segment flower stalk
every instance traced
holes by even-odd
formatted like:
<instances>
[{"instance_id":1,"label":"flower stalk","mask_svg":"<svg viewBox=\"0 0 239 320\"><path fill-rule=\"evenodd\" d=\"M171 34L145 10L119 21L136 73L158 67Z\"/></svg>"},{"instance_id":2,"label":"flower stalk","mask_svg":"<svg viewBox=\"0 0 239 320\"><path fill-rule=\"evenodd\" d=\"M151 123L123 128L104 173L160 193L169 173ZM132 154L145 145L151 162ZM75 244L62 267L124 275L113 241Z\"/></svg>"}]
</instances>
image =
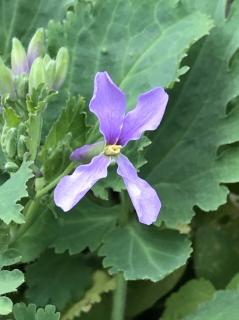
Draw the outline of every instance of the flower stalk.
<instances>
[{"instance_id":1,"label":"flower stalk","mask_svg":"<svg viewBox=\"0 0 239 320\"><path fill-rule=\"evenodd\" d=\"M125 308L126 304L127 288L127 282L124 277L123 273L119 273L116 277L116 289L113 296L113 304L112 309L111 320L124 320L125 318Z\"/></svg>"}]
</instances>

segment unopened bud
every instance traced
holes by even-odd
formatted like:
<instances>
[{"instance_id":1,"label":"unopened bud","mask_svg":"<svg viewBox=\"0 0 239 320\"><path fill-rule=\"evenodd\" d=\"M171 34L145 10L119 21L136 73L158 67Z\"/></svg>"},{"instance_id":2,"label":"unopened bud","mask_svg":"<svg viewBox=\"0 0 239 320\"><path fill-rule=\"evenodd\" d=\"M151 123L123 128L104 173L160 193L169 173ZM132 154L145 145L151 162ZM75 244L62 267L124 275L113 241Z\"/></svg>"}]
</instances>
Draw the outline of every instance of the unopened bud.
<instances>
[{"instance_id":1,"label":"unopened bud","mask_svg":"<svg viewBox=\"0 0 239 320\"><path fill-rule=\"evenodd\" d=\"M43 28L39 28L33 36L29 44L27 52L27 55L29 67L30 68L35 59L39 57L43 56L45 50L44 41L44 33Z\"/></svg>"},{"instance_id":2,"label":"unopened bud","mask_svg":"<svg viewBox=\"0 0 239 320\"><path fill-rule=\"evenodd\" d=\"M26 146L26 142L27 138L23 135L20 135L20 136L17 142L17 155L19 159L22 159L24 155L27 150Z\"/></svg>"},{"instance_id":3,"label":"unopened bud","mask_svg":"<svg viewBox=\"0 0 239 320\"><path fill-rule=\"evenodd\" d=\"M46 66L46 82L47 86L49 89L53 89L54 84L55 80L56 68L56 62L54 60L50 60Z\"/></svg>"},{"instance_id":4,"label":"unopened bud","mask_svg":"<svg viewBox=\"0 0 239 320\"><path fill-rule=\"evenodd\" d=\"M5 124L4 124L2 129L1 136L1 147L3 152L6 153L6 139L7 133L9 129L7 125Z\"/></svg>"},{"instance_id":5,"label":"unopened bud","mask_svg":"<svg viewBox=\"0 0 239 320\"><path fill-rule=\"evenodd\" d=\"M15 75L18 75L24 73L28 73L29 71L28 62L25 50L21 43L17 38L13 38L12 43L11 60L11 64L12 70Z\"/></svg>"},{"instance_id":6,"label":"unopened bud","mask_svg":"<svg viewBox=\"0 0 239 320\"><path fill-rule=\"evenodd\" d=\"M43 63L45 66L52 60L50 56L47 54L43 57Z\"/></svg>"},{"instance_id":7,"label":"unopened bud","mask_svg":"<svg viewBox=\"0 0 239 320\"><path fill-rule=\"evenodd\" d=\"M13 88L13 78L11 70L6 66L0 56L0 95L10 94L12 92Z\"/></svg>"},{"instance_id":8,"label":"unopened bud","mask_svg":"<svg viewBox=\"0 0 239 320\"><path fill-rule=\"evenodd\" d=\"M14 172L18 170L18 165L15 163L11 161L9 161L5 164L4 169L9 172Z\"/></svg>"},{"instance_id":9,"label":"unopened bud","mask_svg":"<svg viewBox=\"0 0 239 320\"><path fill-rule=\"evenodd\" d=\"M17 134L18 140L20 136L25 134L26 130L26 126L24 122L21 122L18 126L17 130Z\"/></svg>"},{"instance_id":10,"label":"unopened bud","mask_svg":"<svg viewBox=\"0 0 239 320\"><path fill-rule=\"evenodd\" d=\"M55 76L54 89L57 90L60 88L65 80L67 73L69 61L69 54L67 48L63 47L62 46L58 52L56 59L56 72Z\"/></svg>"},{"instance_id":11,"label":"unopened bud","mask_svg":"<svg viewBox=\"0 0 239 320\"><path fill-rule=\"evenodd\" d=\"M13 158L15 156L17 148L17 141L16 143L17 137L17 130L16 128L12 128L7 132L6 139L6 153L9 158Z\"/></svg>"},{"instance_id":12,"label":"unopened bud","mask_svg":"<svg viewBox=\"0 0 239 320\"><path fill-rule=\"evenodd\" d=\"M15 82L16 94L18 98L24 98L26 96L28 89L28 77L25 75L23 74L21 75L15 79Z\"/></svg>"},{"instance_id":13,"label":"unopened bud","mask_svg":"<svg viewBox=\"0 0 239 320\"><path fill-rule=\"evenodd\" d=\"M45 83L46 79L45 69L44 66L42 58L37 58L32 64L29 76L29 93L31 94L33 90L33 89L37 89L41 83L42 84Z\"/></svg>"}]
</instances>

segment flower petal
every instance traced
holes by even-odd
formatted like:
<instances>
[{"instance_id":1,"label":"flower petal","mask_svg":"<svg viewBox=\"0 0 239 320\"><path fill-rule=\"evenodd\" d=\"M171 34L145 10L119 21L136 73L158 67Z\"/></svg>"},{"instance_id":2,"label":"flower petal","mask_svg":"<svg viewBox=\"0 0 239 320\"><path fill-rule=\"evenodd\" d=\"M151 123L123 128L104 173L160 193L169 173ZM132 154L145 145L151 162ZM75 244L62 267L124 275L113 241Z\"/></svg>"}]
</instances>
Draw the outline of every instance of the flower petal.
<instances>
[{"instance_id":1,"label":"flower petal","mask_svg":"<svg viewBox=\"0 0 239 320\"><path fill-rule=\"evenodd\" d=\"M138 216L139 222L149 225L155 222L158 216L161 207L161 203L159 198L155 190L144 180L137 176L137 172L135 168L126 156L120 155L117 160L118 168L117 172L123 179L128 192L133 204Z\"/></svg>"},{"instance_id":2,"label":"flower petal","mask_svg":"<svg viewBox=\"0 0 239 320\"><path fill-rule=\"evenodd\" d=\"M118 143L124 146L131 140L136 140L140 138L144 131L149 130L155 130L159 125L163 117L168 100L168 96L163 88L158 87L147 92L139 96L137 105L134 110L130 111L125 117L125 118Z\"/></svg>"},{"instance_id":3,"label":"flower petal","mask_svg":"<svg viewBox=\"0 0 239 320\"><path fill-rule=\"evenodd\" d=\"M89 161L96 155L100 153L103 149L105 144L104 141L99 141L93 144L87 144L81 147L76 149L71 153L70 157L71 161L83 161L81 162Z\"/></svg>"},{"instance_id":4,"label":"flower petal","mask_svg":"<svg viewBox=\"0 0 239 320\"><path fill-rule=\"evenodd\" d=\"M107 177L107 169L111 161L110 157L107 157L101 154L93 158L91 162L88 164L77 167L73 174L63 177L58 184L54 191L54 200L56 205L60 207L65 211L68 211L78 203L82 198L92 187L98 180Z\"/></svg>"},{"instance_id":5,"label":"flower petal","mask_svg":"<svg viewBox=\"0 0 239 320\"><path fill-rule=\"evenodd\" d=\"M125 114L126 104L126 98L124 94L114 83L111 79L107 72L98 72L95 77L94 88L94 93L92 98L90 102L90 109L97 117L99 121L100 125L100 131L104 136L107 144L115 144L119 137Z\"/></svg>"}]
</instances>

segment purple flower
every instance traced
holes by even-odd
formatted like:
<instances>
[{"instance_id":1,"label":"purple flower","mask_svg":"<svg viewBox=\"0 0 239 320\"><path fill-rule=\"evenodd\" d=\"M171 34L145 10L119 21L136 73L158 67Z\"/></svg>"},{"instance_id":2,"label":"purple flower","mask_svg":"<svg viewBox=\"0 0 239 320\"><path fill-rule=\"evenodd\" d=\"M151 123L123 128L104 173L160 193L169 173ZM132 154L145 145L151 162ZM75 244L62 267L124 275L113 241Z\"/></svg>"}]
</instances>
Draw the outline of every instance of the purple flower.
<instances>
[{"instance_id":1,"label":"purple flower","mask_svg":"<svg viewBox=\"0 0 239 320\"><path fill-rule=\"evenodd\" d=\"M155 88L139 96L137 104L134 110L126 113L126 98L124 94L113 82L107 72L100 72L96 74L94 86L94 94L90 102L90 111L96 115L99 121L100 127L100 132L103 134L105 142L98 155L93 158L89 164L82 165L78 166L72 174L61 179L54 191L54 200L57 206L61 207L66 212L76 205L93 186L99 180L107 176L107 168L112 162L116 162L118 166L117 173L122 177L128 192L136 211L140 222L149 225L156 221L158 215L161 207L161 203L155 190L144 180L139 177L136 170L127 157L121 154L121 149L131 140L138 140L146 130L155 130L159 125L164 114L168 99L167 93L160 87ZM100 142L92 145L86 145L75 150L71 156L71 160L82 160L87 153L91 153L95 148L99 148Z\"/></svg>"}]
</instances>

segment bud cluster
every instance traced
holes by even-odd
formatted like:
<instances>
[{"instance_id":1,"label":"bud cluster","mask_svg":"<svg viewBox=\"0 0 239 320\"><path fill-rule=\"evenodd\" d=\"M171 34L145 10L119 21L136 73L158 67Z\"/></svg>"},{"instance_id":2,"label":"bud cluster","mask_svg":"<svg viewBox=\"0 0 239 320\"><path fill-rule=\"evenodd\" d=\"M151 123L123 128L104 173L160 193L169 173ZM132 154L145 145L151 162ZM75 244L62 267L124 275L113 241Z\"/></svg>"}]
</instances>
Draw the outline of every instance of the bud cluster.
<instances>
[{"instance_id":1,"label":"bud cluster","mask_svg":"<svg viewBox=\"0 0 239 320\"><path fill-rule=\"evenodd\" d=\"M17 163L15 162L22 161L24 156L25 152L27 152L27 139L26 128L24 123L20 123L17 127L11 127L11 128L5 123L2 130L1 139L1 144L2 150L6 157L7 161L5 165L5 169L8 171L15 171L18 167Z\"/></svg>"},{"instance_id":2,"label":"bud cluster","mask_svg":"<svg viewBox=\"0 0 239 320\"><path fill-rule=\"evenodd\" d=\"M11 61L11 69L6 65L0 56L0 96L5 97L9 97L13 100L24 97L27 93L32 94L33 89L37 89L40 85L44 85L45 89L57 91L62 85L66 77L68 67L69 57L67 49L63 47L59 50L55 60L51 59L49 55L46 52L44 30L41 28L36 31L29 44L27 51L25 49L22 44L17 38L13 38L12 42Z\"/></svg>"},{"instance_id":3,"label":"bud cluster","mask_svg":"<svg viewBox=\"0 0 239 320\"><path fill-rule=\"evenodd\" d=\"M23 159L26 155L30 160L35 161L41 142L41 135L43 119L43 113L49 100L54 96L65 80L67 73L69 59L68 50L62 46L59 50L54 60L47 54L45 43L44 31L41 27L36 32L32 38L26 51L19 39L13 38L12 42L11 59L11 67L8 67L0 56L0 120L1 138L0 136L1 149L5 158L5 169L9 172L17 170Z\"/></svg>"}]
</instances>

